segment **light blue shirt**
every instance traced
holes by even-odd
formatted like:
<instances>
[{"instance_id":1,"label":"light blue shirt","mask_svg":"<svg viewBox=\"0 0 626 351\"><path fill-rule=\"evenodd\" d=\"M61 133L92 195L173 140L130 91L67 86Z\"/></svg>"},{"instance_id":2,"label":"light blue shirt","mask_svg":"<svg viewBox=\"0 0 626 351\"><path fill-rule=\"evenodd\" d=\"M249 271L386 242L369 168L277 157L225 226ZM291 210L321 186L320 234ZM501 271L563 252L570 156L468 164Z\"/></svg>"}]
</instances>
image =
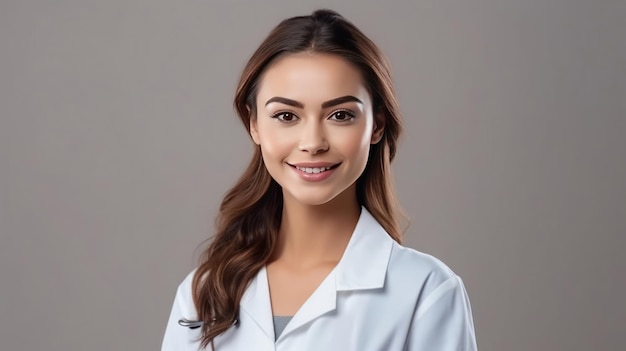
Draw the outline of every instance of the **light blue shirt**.
<instances>
[{"instance_id":1,"label":"light blue shirt","mask_svg":"<svg viewBox=\"0 0 626 351\"><path fill-rule=\"evenodd\" d=\"M274 329L275 333L275 338L278 339L278 338L289 322L293 317L294 316L273 316Z\"/></svg>"}]
</instances>

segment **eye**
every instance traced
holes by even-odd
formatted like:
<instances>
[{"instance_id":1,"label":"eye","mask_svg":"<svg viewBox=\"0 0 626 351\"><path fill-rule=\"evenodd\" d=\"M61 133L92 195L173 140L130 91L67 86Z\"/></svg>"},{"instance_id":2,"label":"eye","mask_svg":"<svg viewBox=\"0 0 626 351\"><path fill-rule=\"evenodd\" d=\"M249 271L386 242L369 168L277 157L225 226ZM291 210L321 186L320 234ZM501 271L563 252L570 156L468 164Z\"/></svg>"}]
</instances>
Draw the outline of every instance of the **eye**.
<instances>
[{"instance_id":1,"label":"eye","mask_svg":"<svg viewBox=\"0 0 626 351\"><path fill-rule=\"evenodd\" d=\"M350 111L344 110L334 111L330 116L330 119L339 122L349 122L354 120L355 118L355 114Z\"/></svg>"},{"instance_id":2,"label":"eye","mask_svg":"<svg viewBox=\"0 0 626 351\"><path fill-rule=\"evenodd\" d=\"M270 117L277 119L282 122L286 122L287 123L296 121L298 118L295 114L288 112L279 112L275 114Z\"/></svg>"}]
</instances>

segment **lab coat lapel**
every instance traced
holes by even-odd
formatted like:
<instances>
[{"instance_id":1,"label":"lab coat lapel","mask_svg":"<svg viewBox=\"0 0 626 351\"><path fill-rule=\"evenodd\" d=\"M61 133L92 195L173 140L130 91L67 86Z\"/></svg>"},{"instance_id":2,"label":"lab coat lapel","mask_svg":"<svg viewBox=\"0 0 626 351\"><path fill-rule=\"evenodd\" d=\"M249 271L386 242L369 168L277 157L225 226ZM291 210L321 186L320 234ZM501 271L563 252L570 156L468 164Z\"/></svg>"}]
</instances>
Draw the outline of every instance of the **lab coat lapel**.
<instances>
[{"instance_id":1,"label":"lab coat lapel","mask_svg":"<svg viewBox=\"0 0 626 351\"><path fill-rule=\"evenodd\" d=\"M335 310L337 302L337 291L361 290L383 288L389 260L393 244L393 240L371 214L363 207L355 229L341 259L337 265L304 304L289 323L281 334L278 341L294 330L331 311Z\"/></svg>"},{"instance_id":2,"label":"lab coat lapel","mask_svg":"<svg viewBox=\"0 0 626 351\"><path fill-rule=\"evenodd\" d=\"M336 309L336 291L335 271L333 270L324 280L313 293L305 302L289 322L281 334L279 340L294 330L304 325L326 313Z\"/></svg>"},{"instance_id":3,"label":"lab coat lapel","mask_svg":"<svg viewBox=\"0 0 626 351\"><path fill-rule=\"evenodd\" d=\"M272 316L271 305L266 267L263 267L249 285L241 299L240 305L243 313L247 313L251 318L266 335L270 340L274 341L274 330Z\"/></svg>"}]
</instances>

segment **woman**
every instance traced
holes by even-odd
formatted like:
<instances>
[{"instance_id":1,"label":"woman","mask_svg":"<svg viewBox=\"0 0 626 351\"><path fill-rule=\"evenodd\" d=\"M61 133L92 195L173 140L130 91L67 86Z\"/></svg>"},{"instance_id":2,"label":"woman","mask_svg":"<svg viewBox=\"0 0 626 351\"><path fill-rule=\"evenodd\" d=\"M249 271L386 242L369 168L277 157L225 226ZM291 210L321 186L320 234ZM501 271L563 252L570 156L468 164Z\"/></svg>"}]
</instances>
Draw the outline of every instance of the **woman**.
<instances>
[{"instance_id":1,"label":"woman","mask_svg":"<svg viewBox=\"0 0 626 351\"><path fill-rule=\"evenodd\" d=\"M476 346L469 302L461 279L437 259L401 246L401 233L397 221L398 211L391 181L390 168L401 126L388 64L377 47L354 26L338 14L328 10L318 10L311 15L286 19L273 30L253 55L244 69L235 97L235 108L257 147L249 167L223 200L217 222L217 234L203 256L199 267L186 278L178 289L163 342L163 350L196 350L210 347L217 351L228 350L475 350Z\"/></svg>"}]
</instances>

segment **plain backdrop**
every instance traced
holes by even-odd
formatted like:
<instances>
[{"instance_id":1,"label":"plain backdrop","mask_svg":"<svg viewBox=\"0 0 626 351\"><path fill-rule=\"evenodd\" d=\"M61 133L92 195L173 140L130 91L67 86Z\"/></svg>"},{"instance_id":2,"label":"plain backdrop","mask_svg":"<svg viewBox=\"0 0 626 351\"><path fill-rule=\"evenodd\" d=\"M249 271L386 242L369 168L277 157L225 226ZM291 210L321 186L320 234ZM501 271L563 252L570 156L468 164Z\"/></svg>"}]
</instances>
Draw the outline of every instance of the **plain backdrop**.
<instances>
[{"instance_id":1,"label":"plain backdrop","mask_svg":"<svg viewBox=\"0 0 626 351\"><path fill-rule=\"evenodd\" d=\"M52 1L1 0L0 15L0 350L158 350L177 286L197 262L200 244L212 234L214 217L222 196L246 166L253 146L232 109L232 97L241 68L258 44L281 19L326 7L339 11L372 38L390 58L406 127L394 169L400 199L412 222L406 232L406 245L439 257L464 279L472 304L480 350L626 350L626 259L626 39L626 2L605 0L267 1L62 0Z\"/></svg>"}]
</instances>

